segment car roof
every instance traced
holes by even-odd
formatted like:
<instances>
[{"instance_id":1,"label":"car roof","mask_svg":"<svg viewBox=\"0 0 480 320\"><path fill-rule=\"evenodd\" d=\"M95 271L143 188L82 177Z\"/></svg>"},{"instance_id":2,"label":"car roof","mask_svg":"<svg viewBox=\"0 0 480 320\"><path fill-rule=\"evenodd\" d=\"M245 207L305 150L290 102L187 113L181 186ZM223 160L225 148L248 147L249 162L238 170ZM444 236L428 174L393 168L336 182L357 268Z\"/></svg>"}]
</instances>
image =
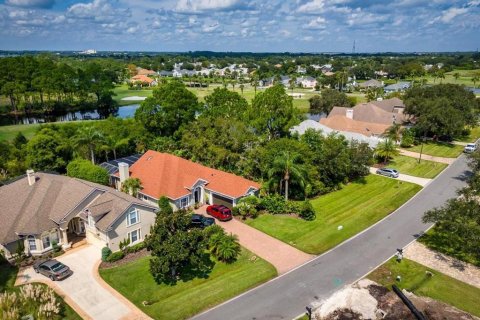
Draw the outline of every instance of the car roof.
<instances>
[{"instance_id":1,"label":"car roof","mask_svg":"<svg viewBox=\"0 0 480 320\"><path fill-rule=\"evenodd\" d=\"M44 262L40 265L44 265L50 267L51 267L61 262L58 261L56 260L48 260Z\"/></svg>"},{"instance_id":2,"label":"car roof","mask_svg":"<svg viewBox=\"0 0 480 320\"><path fill-rule=\"evenodd\" d=\"M477 145L474 143L469 143L465 146L470 146L474 147Z\"/></svg>"}]
</instances>

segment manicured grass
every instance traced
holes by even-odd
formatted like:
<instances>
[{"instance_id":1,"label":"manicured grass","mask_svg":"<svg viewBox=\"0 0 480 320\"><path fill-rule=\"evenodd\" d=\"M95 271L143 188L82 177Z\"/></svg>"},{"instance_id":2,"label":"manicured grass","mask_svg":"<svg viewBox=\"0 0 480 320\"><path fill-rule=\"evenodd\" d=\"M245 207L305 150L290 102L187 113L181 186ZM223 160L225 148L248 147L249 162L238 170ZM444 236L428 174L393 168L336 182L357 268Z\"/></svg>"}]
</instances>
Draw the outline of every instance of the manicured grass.
<instances>
[{"instance_id":1,"label":"manicured grass","mask_svg":"<svg viewBox=\"0 0 480 320\"><path fill-rule=\"evenodd\" d=\"M449 72L445 73L445 79L441 79L439 78L435 79L435 83L433 77L429 75L424 76L423 78L427 79L427 83L432 84L438 84L442 83L445 84L447 83L465 85L470 87L474 86L472 79L476 74L480 74L480 69L468 70L464 70L456 69ZM455 79L453 75L456 73L459 73L459 78ZM479 83L477 81L476 86L478 87ZM418 77L416 80L419 81Z\"/></svg>"},{"instance_id":2,"label":"manicured grass","mask_svg":"<svg viewBox=\"0 0 480 320\"><path fill-rule=\"evenodd\" d=\"M428 142L423 145L423 154L434 156L450 158L455 158L459 156L463 151L464 146L452 144L437 142ZM414 152L420 153L421 149L421 144L420 144L407 149L406 150Z\"/></svg>"},{"instance_id":3,"label":"manicured grass","mask_svg":"<svg viewBox=\"0 0 480 320\"><path fill-rule=\"evenodd\" d=\"M373 175L369 175L362 181L355 182L348 185L341 190L310 200L317 214L316 221L307 221L290 216L264 214L253 220L248 220L247 224L258 229L307 253L319 254L328 250L375 223L392 212L409 199L422 188L418 185ZM337 230L338 226L343 226L343 230Z\"/></svg>"},{"instance_id":4,"label":"manicured grass","mask_svg":"<svg viewBox=\"0 0 480 320\"><path fill-rule=\"evenodd\" d=\"M472 128L469 135L468 136L460 137L457 139L456 140L463 142L474 142L478 139L480 138L480 127L476 127Z\"/></svg>"},{"instance_id":5,"label":"manicured grass","mask_svg":"<svg viewBox=\"0 0 480 320\"><path fill-rule=\"evenodd\" d=\"M414 176L425 178L434 178L442 171L447 167L447 164L424 160L421 160L420 165L417 160L419 159L411 157L399 155L394 157L387 165L387 167L396 169L401 173Z\"/></svg>"},{"instance_id":6,"label":"manicured grass","mask_svg":"<svg viewBox=\"0 0 480 320\"><path fill-rule=\"evenodd\" d=\"M134 96L147 97L151 96L153 92L153 89L131 90L129 90L128 86L125 84L117 86L116 86L114 90L115 96L113 96L113 99L121 106L135 104L140 103L143 101L122 100L123 98L128 97Z\"/></svg>"},{"instance_id":7,"label":"manicured grass","mask_svg":"<svg viewBox=\"0 0 480 320\"><path fill-rule=\"evenodd\" d=\"M395 283L400 289L405 289L420 296L426 296L446 303L468 312L476 316L480 316L480 306L479 301L480 293L480 289L462 282L410 260L404 258L399 264L395 259L391 259L366 277L389 288ZM401 277L401 281L394 280L399 274ZM427 271L432 273L434 276L428 276Z\"/></svg>"},{"instance_id":8,"label":"manicured grass","mask_svg":"<svg viewBox=\"0 0 480 320\"><path fill-rule=\"evenodd\" d=\"M32 137L40 126L40 124L28 124L26 125L18 125L0 126L0 141L10 141L14 139L14 137L19 133L17 132L22 132L25 136L28 139Z\"/></svg>"},{"instance_id":9,"label":"manicured grass","mask_svg":"<svg viewBox=\"0 0 480 320\"><path fill-rule=\"evenodd\" d=\"M186 319L266 281L276 276L276 270L272 265L261 259L251 260L253 254L244 249L236 262L227 264L217 262L207 279L198 278L185 282L180 281L175 285L157 284L149 272L149 257L143 257L129 264L109 269L101 269L100 274L104 280L138 307L154 319ZM143 306L142 301L153 302L148 306Z\"/></svg>"}]
</instances>

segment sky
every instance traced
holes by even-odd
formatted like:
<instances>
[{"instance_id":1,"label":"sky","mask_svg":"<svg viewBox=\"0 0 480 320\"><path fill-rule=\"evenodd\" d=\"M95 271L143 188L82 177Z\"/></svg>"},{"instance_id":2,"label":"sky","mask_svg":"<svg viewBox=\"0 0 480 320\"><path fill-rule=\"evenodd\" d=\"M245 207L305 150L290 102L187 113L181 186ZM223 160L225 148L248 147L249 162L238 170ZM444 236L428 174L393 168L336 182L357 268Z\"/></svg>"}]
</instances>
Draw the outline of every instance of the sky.
<instances>
[{"instance_id":1,"label":"sky","mask_svg":"<svg viewBox=\"0 0 480 320\"><path fill-rule=\"evenodd\" d=\"M82 0L0 0L0 50L78 50L95 49L99 51L189 51L207 50L211 51L292 52L352 52L354 40L357 52L398 52L475 51L480 47L480 0L247 0Z\"/></svg>"}]
</instances>

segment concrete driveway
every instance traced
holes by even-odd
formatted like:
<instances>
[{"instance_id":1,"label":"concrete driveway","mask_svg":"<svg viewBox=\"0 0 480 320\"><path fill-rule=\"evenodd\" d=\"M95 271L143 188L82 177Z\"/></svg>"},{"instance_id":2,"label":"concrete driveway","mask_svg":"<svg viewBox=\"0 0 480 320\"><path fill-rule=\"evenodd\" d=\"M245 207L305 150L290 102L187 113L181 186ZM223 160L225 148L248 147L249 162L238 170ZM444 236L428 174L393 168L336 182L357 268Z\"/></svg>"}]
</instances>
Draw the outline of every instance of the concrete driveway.
<instances>
[{"instance_id":1,"label":"concrete driveway","mask_svg":"<svg viewBox=\"0 0 480 320\"><path fill-rule=\"evenodd\" d=\"M277 270L280 275L299 266L314 258L314 256L303 252L283 242L247 225L236 219L232 219L231 221L223 222L216 220L217 224L223 227L226 232L234 234L238 236L241 245L272 264ZM208 216L206 213L206 206L195 210L198 213Z\"/></svg>"},{"instance_id":2,"label":"concrete driveway","mask_svg":"<svg viewBox=\"0 0 480 320\"><path fill-rule=\"evenodd\" d=\"M433 180L432 179L424 178L417 177L404 174L402 174L400 173L398 178L395 178L395 179L403 181L417 184L423 187L424 187L429 183ZM376 170L379 168L371 167L370 168L370 173L372 174L376 174Z\"/></svg>"},{"instance_id":3,"label":"concrete driveway","mask_svg":"<svg viewBox=\"0 0 480 320\"><path fill-rule=\"evenodd\" d=\"M66 301L70 305L85 319L103 320L130 319L150 319L133 305L105 283L98 275L98 267L101 252L99 248L93 245L84 245L84 246L74 249L56 259L70 267L74 272L72 276L61 281L54 282L42 275L35 273L32 267L26 269L20 272L17 278L17 285L32 282L40 282L45 283L55 289Z\"/></svg>"}]
</instances>

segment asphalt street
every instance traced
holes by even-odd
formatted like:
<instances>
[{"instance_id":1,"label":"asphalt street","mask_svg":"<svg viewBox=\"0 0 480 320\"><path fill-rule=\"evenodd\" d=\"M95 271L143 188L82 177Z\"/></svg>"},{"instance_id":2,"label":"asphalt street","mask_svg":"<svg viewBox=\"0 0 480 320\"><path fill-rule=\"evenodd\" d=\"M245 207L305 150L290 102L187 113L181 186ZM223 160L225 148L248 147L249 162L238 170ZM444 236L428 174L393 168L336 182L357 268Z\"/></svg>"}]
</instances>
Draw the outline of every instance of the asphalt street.
<instances>
[{"instance_id":1,"label":"asphalt street","mask_svg":"<svg viewBox=\"0 0 480 320\"><path fill-rule=\"evenodd\" d=\"M408 202L386 218L370 228L340 245L298 268L265 284L243 294L193 318L197 320L276 319L291 319L305 312L305 306L314 305L344 286L354 282L368 273L395 254L397 248L403 248L431 226L422 222L421 218L424 212L435 207L442 206L445 201L456 196L456 190L464 186L467 175L469 174L465 156L462 155L452 164Z\"/></svg>"}]
</instances>

